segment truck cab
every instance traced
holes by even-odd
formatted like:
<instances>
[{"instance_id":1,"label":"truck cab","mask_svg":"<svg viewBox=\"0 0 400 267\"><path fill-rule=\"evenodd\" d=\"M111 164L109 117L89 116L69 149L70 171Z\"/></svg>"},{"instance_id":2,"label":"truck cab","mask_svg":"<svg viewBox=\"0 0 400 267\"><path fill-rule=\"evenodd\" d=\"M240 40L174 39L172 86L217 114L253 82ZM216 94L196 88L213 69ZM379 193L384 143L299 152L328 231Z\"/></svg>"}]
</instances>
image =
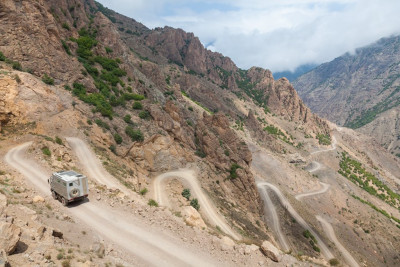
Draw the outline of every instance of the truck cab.
<instances>
[{"instance_id":1,"label":"truck cab","mask_svg":"<svg viewBox=\"0 0 400 267\"><path fill-rule=\"evenodd\" d=\"M71 202L84 199L88 197L88 181L87 177L72 170L55 172L54 172L48 180L50 187L51 192L54 199L58 199L65 207Z\"/></svg>"}]
</instances>

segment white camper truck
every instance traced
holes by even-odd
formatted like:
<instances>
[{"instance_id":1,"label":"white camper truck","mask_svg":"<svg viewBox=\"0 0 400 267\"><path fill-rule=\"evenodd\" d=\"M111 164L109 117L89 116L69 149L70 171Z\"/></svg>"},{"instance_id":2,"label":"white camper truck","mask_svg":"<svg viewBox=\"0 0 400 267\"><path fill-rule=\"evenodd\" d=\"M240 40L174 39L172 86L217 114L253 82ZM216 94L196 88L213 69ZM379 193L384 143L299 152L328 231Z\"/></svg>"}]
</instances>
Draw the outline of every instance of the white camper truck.
<instances>
[{"instance_id":1,"label":"white camper truck","mask_svg":"<svg viewBox=\"0 0 400 267\"><path fill-rule=\"evenodd\" d=\"M53 198L60 200L63 205L66 206L71 202L83 199L88 196L88 181L87 177L74 171L71 170L67 171L61 171L53 173L51 177L48 180L51 190Z\"/></svg>"}]
</instances>

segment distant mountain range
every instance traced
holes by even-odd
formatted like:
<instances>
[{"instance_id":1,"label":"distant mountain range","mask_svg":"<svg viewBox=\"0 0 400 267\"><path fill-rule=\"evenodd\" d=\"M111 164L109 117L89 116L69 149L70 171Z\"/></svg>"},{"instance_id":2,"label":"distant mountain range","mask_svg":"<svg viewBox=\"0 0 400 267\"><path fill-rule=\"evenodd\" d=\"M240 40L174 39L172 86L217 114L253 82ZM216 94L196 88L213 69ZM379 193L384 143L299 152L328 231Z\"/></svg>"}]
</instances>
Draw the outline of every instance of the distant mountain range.
<instances>
[{"instance_id":1,"label":"distant mountain range","mask_svg":"<svg viewBox=\"0 0 400 267\"><path fill-rule=\"evenodd\" d=\"M355 54L345 54L328 63L323 64L296 79L293 84L305 103L316 113L340 125L356 129L363 127L359 129L377 138L383 145L394 153L399 153L400 147L399 126L399 113L392 111L400 105L400 36L395 36L388 38L384 38L373 44L356 50ZM376 125L382 115L387 123Z\"/></svg>"}]
</instances>

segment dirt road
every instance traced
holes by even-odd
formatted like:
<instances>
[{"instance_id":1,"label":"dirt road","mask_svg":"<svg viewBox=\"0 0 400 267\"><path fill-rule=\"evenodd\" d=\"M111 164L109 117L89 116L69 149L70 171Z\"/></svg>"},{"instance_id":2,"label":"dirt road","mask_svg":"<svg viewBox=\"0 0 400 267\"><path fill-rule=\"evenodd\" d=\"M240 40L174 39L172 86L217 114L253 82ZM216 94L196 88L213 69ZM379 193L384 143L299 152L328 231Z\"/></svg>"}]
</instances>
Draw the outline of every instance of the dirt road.
<instances>
[{"instance_id":1,"label":"dirt road","mask_svg":"<svg viewBox=\"0 0 400 267\"><path fill-rule=\"evenodd\" d=\"M325 193L330 187L330 185L325 183L320 182L320 183L322 187L321 189L314 191L303 193L297 195L294 197L298 200L301 200L302 198L319 194Z\"/></svg>"},{"instance_id":2,"label":"dirt road","mask_svg":"<svg viewBox=\"0 0 400 267\"><path fill-rule=\"evenodd\" d=\"M321 169L321 165L320 163L316 161L312 161L312 163L310 163L314 166L309 170L307 171L311 173L316 171L320 169Z\"/></svg>"},{"instance_id":3,"label":"dirt road","mask_svg":"<svg viewBox=\"0 0 400 267\"><path fill-rule=\"evenodd\" d=\"M278 238L278 241L281 246L282 250L287 251L291 250L287 242L286 237L282 232L281 230L279 218L278 216L274 205L268 194L266 187L261 184L257 184L258 189L261 197L264 202L264 214L268 214L272 221L272 227Z\"/></svg>"},{"instance_id":4,"label":"dirt road","mask_svg":"<svg viewBox=\"0 0 400 267\"><path fill-rule=\"evenodd\" d=\"M95 180L99 183L105 185L109 188L117 188L126 194L130 194L129 190L124 186L118 182L115 178L108 174L104 169L99 159L95 155L89 148L84 141L78 138L72 137L66 137L67 142L69 143L72 149L75 153L79 160L81 165L87 173L87 176Z\"/></svg>"},{"instance_id":5,"label":"dirt road","mask_svg":"<svg viewBox=\"0 0 400 267\"><path fill-rule=\"evenodd\" d=\"M325 220L325 219L318 215L316 216L317 220L321 223L325 233L326 233L328 237L336 246L342 254L346 261L349 266L354 267L358 267L359 265L357 262L347 250L338 240L330 223Z\"/></svg>"},{"instance_id":6,"label":"dirt road","mask_svg":"<svg viewBox=\"0 0 400 267\"><path fill-rule=\"evenodd\" d=\"M318 246L320 247L322 255L328 260L335 257L333 255L331 252L325 244L320 238L317 234L308 224L297 212L286 198L277 187L270 183L266 182L260 182L256 185L259 186L264 186L268 187L275 192L281 203L287 210L296 221L305 229L309 230L312 235L316 238Z\"/></svg>"},{"instance_id":7,"label":"dirt road","mask_svg":"<svg viewBox=\"0 0 400 267\"><path fill-rule=\"evenodd\" d=\"M190 251L184 243L178 239L174 239L158 230L149 231L145 225L129 214L120 214L108 207L101 206L92 202L88 202L69 208L61 207L68 213L79 223L84 223L97 232L102 237L118 246L124 251L132 256L135 260L135 265L142 266L210 266L221 265L221 261L217 263L208 256L203 253ZM5 156L5 161L23 175L46 196L50 196L50 191L47 182L50 173L44 171L34 162L25 158L24 155L25 150L32 144L28 142L11 149ZM92 167L96 168L96 164Z\"/></svg>"},{"instance_id":8,"label":"dirt road","mask_svg":"<svg viewBox=\"0 0 400 267\"><path fill-rule=\"evenodd\" d=\"M197 179L193 170L185 169L181 169L176 171L165 173L160 175L155 178L153 183L154 193L154 197L160 205L167 205L168 201L165 190L162 189L162 184L166 179L171 178L177 178L181 179L188 184L194 197L198 199L200 206L200 212L206 216L210 224L214 226L218 226L222 231L230 236L236 240L240 240L242 238L234 232L225 220L216 210L214 206L207 196L203 191Z\"/></svg>"}]
</instances>

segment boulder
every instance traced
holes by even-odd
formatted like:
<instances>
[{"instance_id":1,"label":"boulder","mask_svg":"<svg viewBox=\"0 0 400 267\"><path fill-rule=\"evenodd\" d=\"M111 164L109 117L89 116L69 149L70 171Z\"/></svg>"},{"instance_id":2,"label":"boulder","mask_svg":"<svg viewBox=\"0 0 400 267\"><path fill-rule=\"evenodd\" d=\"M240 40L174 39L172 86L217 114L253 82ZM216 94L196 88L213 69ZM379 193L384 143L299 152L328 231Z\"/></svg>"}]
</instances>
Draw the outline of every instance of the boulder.
<instances>
[{"instance_id":1,"label":"boulder","mask_svg":"<svg viewBox=\"0 0 400 267\"><path fill-rule=\"evenodd\" d=\"M223 238L222 236L220 243L221 241L221 250L224 251L233 250L235 245L235 242L230 238L226 236L224 236Z\"/></svg>"},{"instance_id":2,"label":"boulder","mask_svg":"<svg viewBox=\"0 0 400 267\"><path fill-rule=\"evenodd\" d=\"M0 251L4 250L6 254L7 255L8 255L12 254L15 250L20 239L21 233L21 228L13 224L6 222L0 222Z\"/></svg>"},{"instance_id":3,"label":"boulder","mask_svg":"<svg viewBox=\"0 0 400 267\"><path fill-rule=\"evenodd\" d=\"M42 196L36 195L38 196L33 197L33 202L36 203L40 202L44 202L44 198Z\"/></svg>"},{"instance_id":4,"label":"boulder","mask_svg":"<svg viewBox=\"0 0 400 267\"><path fill-rule=\"evenodd\" d=\"M261 246L261 250L263 253L265 255L272 260L276 262L282 261L281 260L282 256L280 252L273 244L268 241L264 241Z\"/></svg>"},{"instance_id":5,"label":"boulder","mask_svg":"<svg viewBox=\"0 0 400 267\"><path fill-rule=\"evenodd\" d=\"M201 217L201 216L198 211L191 206L185 206L183 210L182 215L184 219L184 220L188 225L200 228L201 229L206 228L206 225Z\"/></svg>"}]
</instances>

